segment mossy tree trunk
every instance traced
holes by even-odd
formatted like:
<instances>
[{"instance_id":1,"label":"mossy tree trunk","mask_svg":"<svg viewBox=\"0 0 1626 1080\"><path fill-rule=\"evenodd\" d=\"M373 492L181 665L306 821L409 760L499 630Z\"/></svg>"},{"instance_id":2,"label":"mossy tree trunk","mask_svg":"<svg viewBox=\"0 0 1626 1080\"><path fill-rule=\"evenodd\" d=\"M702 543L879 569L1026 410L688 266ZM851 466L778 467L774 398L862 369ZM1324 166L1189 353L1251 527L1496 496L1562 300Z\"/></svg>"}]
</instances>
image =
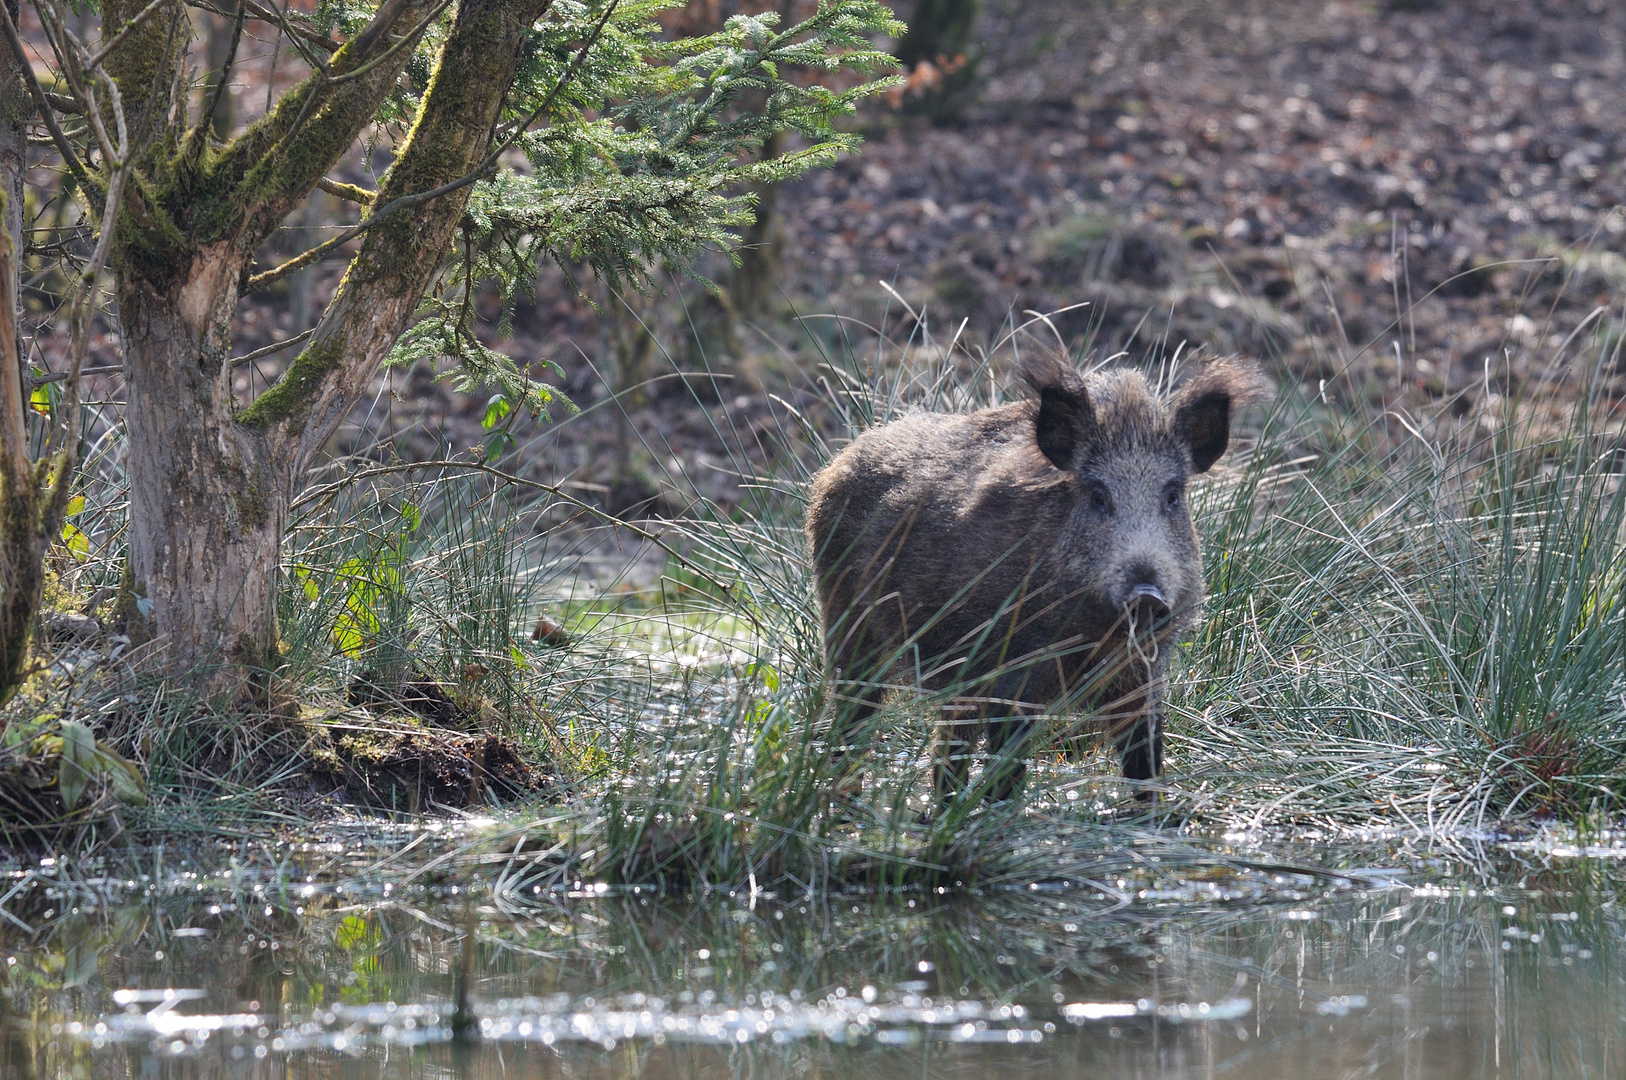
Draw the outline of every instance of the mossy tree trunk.
<instances>
[{"instance_id":1,"label":"mossy tree trunk","mask_svg":"<svg viewBox=\"0 0 1626 1080\"><path fill-rule=\"evenodd\" d=\"M274 659L277 560L292 498L311 462L349 411L406 325L445 251L466 203L468 187L395 215L368 232L335 297L283 377L245 409L233 403L230 323L252 254L347 151L400 76L433 0L384 0L371 24L332 55L327 76L316 71L269 113L219 150L209 147L207 115L188 127L175 73L184 56L183 9L149 19L114 49L108 63L127 105L154 106L131 126L143 135L114 253L128 387L126 419L130 437L130 566L138 612L134 633L162 640L171 670L200 669L214 691L233 693ZM373 205L436 188L464 175L481 163L526 33L548 0L462 0L409 136ZM145 0L107 0L103 25L119 28L145 7Z\"/></svg>"},{"instance_id":2,"label":"mossy tree trunk","mask_svg":"<svg viewBox=\"0 0 1626 1080\"><path fill-rule=\"evenodd\" d=\"M42 530L36 471L28 453L24 403L27 395L17 343L18 234L9 228L0 239L0 398L0 492L0 703L10 698L24 678L31 636L43 588L43 562L50 536ZM14 204L8 177L0 176L7 219Z\"/></svg>"},{"instance_id":3,"label":"mossy tree trunk","mask_svg":"<svg viewBox=\"0 0 1626 1080\"><path fill-rule=\"evenodd\" d=\"M23 182L26 165L26 120L35 109L20 79L20 69L11 51L0 41L0 211L0 346L0 496L0 703L10 698L23 677L43 583L43 561L49 537L42 534L35 472L26 445L25 402L30 388L25 380L19 336L18 309L22 247ZM16 0L6 0L15 20L17 9Z\"/></svg>"}]
</instances>

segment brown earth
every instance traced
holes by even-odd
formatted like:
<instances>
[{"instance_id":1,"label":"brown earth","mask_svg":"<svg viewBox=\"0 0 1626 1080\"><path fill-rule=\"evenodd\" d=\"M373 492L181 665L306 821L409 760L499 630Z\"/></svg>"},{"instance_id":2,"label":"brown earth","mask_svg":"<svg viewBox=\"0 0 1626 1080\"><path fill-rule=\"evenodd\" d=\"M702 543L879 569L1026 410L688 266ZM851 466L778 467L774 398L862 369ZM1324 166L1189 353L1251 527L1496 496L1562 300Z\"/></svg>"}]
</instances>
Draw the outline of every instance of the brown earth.
<instances>
[{"instance_id":1,"label":"brown earth","mask_svg":"<svg viewBox=\"0 0 1626 1080\"><path fill-rule=\"evenodd\" d=\"M1090 305L1051 319L1070 345L1141 360L1199 346L1272 358L1281 376L1300 379L1356 410L1404 397L1422 406L1451 394L1464 411L1482 396L1573 380L1612 348L1626 274L1626 7L1593 0L1420 2L987 0L980 32L982 77L959 122L934 126L899 111L871 110L872 133L861 153L780 193L781 284L800 312L834 312L879 323L890 283L946 339L967 319L963 341L986 345L1024 312ZM711 356L711 367L743 377L727 391L750 430L740 441L755 461L795 451L776 441L758 386L814 369L818 359L783 310L765 313L736 356ZM527 320L528 350L558 358L579 401L600 400L595 373L615 369L616 331L585 325L578 308L555 289ZM634 423L648 445L720 457L710 425L686 394L657 394ZM600 484L618 510L628 504L626 475L610 472L613 423L595 436L550 444L545 456L557 474ZM645 304L644 315L680 342L691 333L687 317L662 319Z\"/></svg>"},{"instance_id":2,"label":"brown earth","mask_svg":"<svg viewBox=\"0 0 1626 1080\"><path fill-rule=\"evenodd\" d=\"M314 754L313 776L337 782L347 800L361 805L416 814L433 808L458 809L485 804L488 799L507 801L532 795L550 784L525 762L514 743L495 736L471 737L429 726L415 727L393 724L328 725L323 746Z\"/></svg>"},{"instance_id":3,"label":"brown earth","mask_svg":"<svg viewBox=\"0 0 1626 1080\"><path fill-rule=\"evenodd\" d=\"M1486 358L1514 352L1516 378L1558 361L1556 343L1596 306L1612 303L1626 277L1619 253L1626 197L1626 8L1593 0L1526 2L1023 3L993 0L985 17L987 81L960 128L904 127L870 143L861 157L807 180L786 204L796 280L810 291L883 276L951 324L966 316L987 331L1012 311L1093 303L1060 323L1070 337L1093 321L1100 348L1144 353L1153 339L1282 356L1301 376L1323 378L1363 346L1373 375L1394 379L1397 347L1408 378L1435 394L1479 383Z\"/></svg>"},{"instance_id":4,"label":"brown earth","mask_svg":"<svg viewBox=\"0 0 1626 1080\"><path fill-rule=\"evenodd\" d=\"M908 99L867 108L864 152L778 194L779 286L798 312L832 312L876 323L890 299L876 283L885 279L946 338L966 319L963 343L987 345L1011 318L1088 303L1051 321L1068 343L1140 360L1199 345L1272 357L1279 370L1355 408L1456 395L1465 409L1480 395L1558 382L1602 356L1626 275L1626 7L1601 0L1148 0L986 0L979 32L980 77L957 122L933 126L911 114ZM786 304L772 304L732 334L713 339L706 365L726 378L721 391L671 377L610 403L606 387L624 388L677 367L699 369L691 324L709 337L706 300L689 290L629 303L655 329L656 347L615 299L596 293L603 315L550 273L497 346L529 360L558 362L570 397L595 411L553 429L524 427L510 467L623 513L680 513L691 496L665 478L675 463L710 498L737 497L730 443L750 466L806 451L781 430L764 390L809 407L817 355ZM424 458L478 443L484 397L455 394L423 369L386 376L337 449ZM243 305L239 352L299 332L331 291L342 265L330 262L311 278L309 296L273 295ZM241 372L245 400L277 366ZM95 362L117 363L116 338L103 336ZM721 439L720 399L742 430Z\"/></svg>"}]
</instances>

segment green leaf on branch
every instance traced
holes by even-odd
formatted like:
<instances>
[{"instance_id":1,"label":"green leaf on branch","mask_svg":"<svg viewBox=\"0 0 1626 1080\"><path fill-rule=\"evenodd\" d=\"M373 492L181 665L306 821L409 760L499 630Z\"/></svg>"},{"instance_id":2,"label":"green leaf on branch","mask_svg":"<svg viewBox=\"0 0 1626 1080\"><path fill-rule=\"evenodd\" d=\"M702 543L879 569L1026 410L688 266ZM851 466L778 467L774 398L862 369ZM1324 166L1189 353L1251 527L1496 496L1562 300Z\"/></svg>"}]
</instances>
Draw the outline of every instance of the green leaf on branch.
<instances>
[{"instance_id":1,"label":"green leaf on branch","mask_svg":"<svg viewBox=\"0 0 1626 1080\"><path fill-rule=\"evenodd\" d=\"M510 415L512 407L507 398L500 394L492 396L488 401L481 423L483 429L489 431L494 428Z\"/></svg>"},{"instance_id":2,"label":"green leaf on branch","mask_svg":"<svg viewBox=\"0 0 1626 1080\"><path fill-rule=\"evenodd\" d=\"M490 432L484 439L481 446L483 461L492 462L498 459L515 445L516 441L511 432L505 428L499 428Z\"/></svg>"}]
</instances>

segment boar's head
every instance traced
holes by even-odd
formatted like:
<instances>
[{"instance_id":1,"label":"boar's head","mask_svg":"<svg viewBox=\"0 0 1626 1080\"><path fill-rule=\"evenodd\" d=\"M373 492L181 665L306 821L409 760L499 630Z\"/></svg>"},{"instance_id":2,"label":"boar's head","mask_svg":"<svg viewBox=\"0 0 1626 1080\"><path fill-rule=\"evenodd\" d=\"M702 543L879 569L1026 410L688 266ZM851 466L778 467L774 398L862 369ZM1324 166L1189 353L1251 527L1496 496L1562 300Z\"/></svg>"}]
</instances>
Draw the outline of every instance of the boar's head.
<instances>
[{"instance_id":1,"label":"boar's head","mask_svg":"<svg viewBox=\"0 0 1626 1080\"><path fill-rule=\"evenodd\" d=\"M1029 359L1022 373L1036 394L1035 433L1038 450L1051 466L1065 474L1071 501L1065 535L1054 540L1068 591L1081 597L1094 622L1133 621L1137 626L1182 624L1194 613L1204 597L1201 558L1187 500L1188 478L1209 470L1229 445L1231 418L1239 408L1268 394L1269 384L1253 367L1238 362L1212 361L1199 368L1167 401L1158 397L1139 372L1114 370L1083 377L1055 356Z\"/></svg>"}]
</instances>

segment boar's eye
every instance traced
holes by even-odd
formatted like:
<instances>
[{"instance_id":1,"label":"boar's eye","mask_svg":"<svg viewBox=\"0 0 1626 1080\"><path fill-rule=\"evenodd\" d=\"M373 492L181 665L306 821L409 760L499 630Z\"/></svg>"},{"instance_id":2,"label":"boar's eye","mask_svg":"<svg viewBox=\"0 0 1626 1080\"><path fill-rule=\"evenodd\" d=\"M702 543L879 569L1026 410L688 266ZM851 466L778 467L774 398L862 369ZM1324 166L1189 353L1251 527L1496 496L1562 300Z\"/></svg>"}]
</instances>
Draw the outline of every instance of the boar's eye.
<instances>
[{"instance_id":1,"label":"boar's eye","mask_svg":"<svg viewBox=\"0 0 1626 1080\"><path fill-rule=\"evenodd\" d=\"M1183 488L1179 483L1172 482L1166 486L1164 493L1165 508L1172 511L1180 507L1183 495Z\"/></svg>"},{"instance_id":2,"label":"boar's eye","mask_svg":"<svg viewBox=\"0 0 1626 1080\"><path fill-rule=\"evenodd\" d=\"M1086 491L1086 498L1091 508L1100 513L1106 514L1112 511L1112 501L1110 493L1104 484L1097 482L1091 482Z\"/></svg>"}]
</instances>

